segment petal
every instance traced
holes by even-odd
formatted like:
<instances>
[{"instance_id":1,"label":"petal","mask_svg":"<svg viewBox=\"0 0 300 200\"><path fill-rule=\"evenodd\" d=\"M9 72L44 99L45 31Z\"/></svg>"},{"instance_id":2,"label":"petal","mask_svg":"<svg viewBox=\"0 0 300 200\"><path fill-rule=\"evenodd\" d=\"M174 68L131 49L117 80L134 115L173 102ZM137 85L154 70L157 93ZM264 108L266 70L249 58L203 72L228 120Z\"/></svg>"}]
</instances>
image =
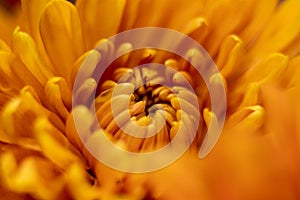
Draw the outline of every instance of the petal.
<instances>
[{"instance_id":1,"label":"petal","mask_svg":"<svg viewBox=\"0 0 300 200\"><path fill-rule=\"evenodd\" d=\"M90 50L81 56L76 62L73 68L72 75L72 82L75 82L75 78L76 80L76 84L81 84L88 79L91 78L97 66L97 64L101 58L101 56L99 52L95 50ZM77 74L80 69L80 77L77 77Z\"/></svg>"},{"instance_id":2,"label":"petal","mask_svg":"<svg viewBox=\"0 0 300 200\"><path fill-rule=\"evenodd\" d=\"M290 57L294 57L299 55L300 53L300 45L296 45L299 44L300 44L300 37L298 36L299 37L295 37L297 38L292 41L294 42L291 42L289 46L283 50L283 52L285 55L289 55Z\"/></svg>"},{"instance_id":3,"label":"petal","mask_svg":"<svg viewBox=\"0 0 300 200\"><path fill-rule=\"evenodd\" d=\"M234 3L230 0L224 0L220 1L215 1L208 3L205 12L204 10L204 15L209 25L209 37L204 41L203 45L213 58L217 54L220 44L225 38L228 34L238 33L245 27L248 20L249 15L251 15L250 10L255 8L254 2L248 1L243 1L239 0Z\"/></svg>"},{"instance_id":4,"label":"petal","mask_svg":"<svg viewBox=\"0 0 300 200\"><path fill-rule=\"evenodd\" d=\"M244 95L243 101L241 103L240 108L251 106L253 106L261 103L261 93L260 84L256 82L254 82L249 84L246 91Z\"/></svg>"},{"instance_id":5,"label":"petal","mask_svg":"<svg viewBox=\"0 0 300 200\"><path fill-rule=\"evenodd\" d=\"M36 39L39 37L39 23L41 16L45 9L47 4L50 0L22 0L22 14L24 27L30 35L32 35L33 38Z\"/></svg>"},{"instance_id":6,"label":"petal","mask_svg":"<svg viewBox=\"0 0 300 200\"><path fill-rule=\"evenodd\" d=\"M76 100L76 103L81 104L88 105L86 104L90 103L93 97L92 95L96 89L97 88L97 84L95 80L92 78L88 78L90 79L85 80L82 84L76 91L74 95L74 99Z\"/></svg>"},{"instance_id":7,"label":"petal","mask_svg":"<svg viewBox=\"0 0 300 200\"><path fill-rule=\"evenodd\" d=\"M140 1L130 0L126 2L124 14L122 19L121 30L125 30L134 28L139 27L151 26L156 27L164 27L180 31L184 29L186 22L193 19L198 16L200 12L203 7L204 1L191 1L187 2L183 0L175 0L156 1L146 0ZM179 12L183 10L185 12Z\"/></svg>"},{"instance_id":8,"label":"petal","mask_svg":"<svg viewBox=\"0 0 300 200\"><path fill-rule=\"evenodd\" d=\"M78 148L80 149L84 149L82 141L83 140L85 141L87 137L88 137L92 134L91 127L93 125L94 121L94 117L88 109L84 106L80 106L73 108L72 112L69 116L66 123L66 135L71 142Z\"/></svg>"},{"instance_id":9,"label":"petal","mask_svg":"<svg viewBox=\"0 0 300 200\"><path fill-rule=\"evenodd\" d=\"M11 68L10 69L12 72L13 78L10 80L16 80L16 81L21 83L21 88L25 86L26 85L30 85L34 87L36 92L42 97L43 95L43 86L39 80L34 75L20 59L20 58L12 54L11 56L10 65Z\"/></svg>"},{"instance_id":10,"label":"petal","mask_svg":"<svg viewBox=\"0 0 300 200\"><path fill-rule=\"evenodd\" d=\"M68 84L70 85L72 68L74 64L77 59L84 51L84 46L82 34L80 20L76 8L72 4L67 1L59 0L54 0L49 3L46 8L41 18L40 25L40 30L43 42L51 60L54 65L57 75L65 78Z\"/></svg>"},{"instance_id":11,"label":"petal","mask_svg":"<svg viewBox=\"0 0 300 200\"><path fill-rule=\"evenodd\" d=\"M32 37L36 44L38 50L41 55L46 62L48 66L52 67L47 54L41 38L40 30L39 29L39 25L42 13L43 13L47 5L50 0L22 0L22 5L21 3L22 9L22 19L23 17L22 29L26 30Z\"/></svg>"},{"instance_id":12,"label":"petal","mask_svg":"<svg viewBox=\"0 0 300 200\"><path fill-rule=\"evenodd\" d=\"M34 120L36 112L42 115L44 114L33 94L28 91L22 91L22 95L21 95L17 98L16 98L11 101L4 107L2 112L1 115L1 125L2 127L8 135L15 137L31 137L32 135L31 127L30 123ZM25 118L27 121L27 123L22 123Z\"/></svg>"},{"instance_id":13,"label":"petal","mask_svg":"<svg viewBox=\"0 0 300 200\"><path fill-rule=\"evenodd\" d=\"M248 23L245 27L240 34L241 37L245 42L247 46L251 46L255 40L256 40L258 35L265 29L266 25L269 21L276 9L278 5L278 0L261 1L251 0L250 0L254 6L251 10L251 18Z\"/></svg>"},{"instance_id":14,"label":"petal","mask_svg":"<svg viewBox=\"0 0 300 200\"><path fill-rule=\"evenodd\" d=\"M198 12L203 8L203 1L191 1L187 2L183 0L179 0L173 1L169 0L165 1L153 1L147 0L149 1L142 1L139 6L139 14L134 25L135 27L148 26L162 26L173 29L177 30L181 28L185 24L184 22L197 16ZM180 10L184 10L184 12L179 12ZM156 15L152 15L155 11ZM168 10L168 12L164 11Z\"/></svg>"},{"instance_id":15,"label":"petal","mask_svg":"<svg viewBox=\"0 0 300 200\"><path fill-rule=\"evenodd\" d=\"M22 86L21 80L15 79L15 76L12 71L10 66L11 58L11 52L9 48L4 41L0 39L0 78L1 76L0 82L1 84L0 88L4 87L6 88L5 90L9 89L7 88L16 89L20 89ZM15 81L10 81L13 80Z\"/></svg>"},{"instance_id":16,"label":"petal","mask_svg":"<svg viewBox=\"0 0 300 200\"><path fill-rule=\"evenodd\" d=\"M126 30L133 28L134 26L135 21L136 21L139 14L139 6L141 2L141 0L127 0L125 6L123 13L122 22L120 25L120 32Z\"/></svg>"},{"instance_id":17,"label":"petal","mask_svg":"<svg viewBox=\"0 0 300 200\"><path fill-rule=\"evenodd\" d=\"M4 106L5 105L18 94L18 90L10 88L0 86L0 107L3 108Z\"/></svg>"},{"instance_id":18,"label":"petal","mask_svg":"<svg viewBox=\"0 0 300 200\"><path fill-rule=\"evenodd\" d=\"M208 34L208 23L206 19L202 17L196 17L198 18L193 19L190 21L185 25L183 27L181 31L182 33L186 34L190 37L197 41L197 42L201 44L204 40Z\"/></svg>"},{"instance_id":19,"label":"petal","mask_svg":"<svg viewBox=\"0 0 300 200\"><path fill-rule=\"evenodd\" d=\"M62 138L63 142L63 143L56 139L58 135L54 138L55 135L53 131L57 132L45 118L41 118L35 122L34 126L34 130L36 138L41 147L44 154L49 159L63 169L67 169L73 163L77 163L81 166L84 167L84 165L81 159L74 153L73 153L71 149L69 149L70 145L66 139Z\"/></svg>"},{"instance_id":20,"label":"petal","mask_svg":"<svg viewBox=\"0 0 300 200\"><path fill-rule=\"evenodd\" d=\"M53 76L52 72L49 69L43 62L40 58L40 57L35 44L32 38L26 33L20 31L18 27L14 30L12 41L12 50L24 64L27 68L42 85L44 85L49 77Z\"/></svg>"},{"instance_id":21,"label":"petal","mask_svg":"<svg viewBox=\"0 0 300 200\"><path fill-rule=\"evenodd\" d=\"M98 40L103 38L107 38L115 34L119 31L119 28L123 14L123 12L125 5L126 0L117 0L113 1L101 0L91 0L87 1L83 0L79 0L75 3L82 22L83 31L88 48L92 48Z\"/></svg>"},{"instance_id":22,"label":"petal","mask_svg":"<svg viewBox=\"0 0 300 200\"><path fill-rule=\"evenodd\" d=\"M258 105L254 105L254 106L245 107L235 113L229 117L229 118L226 122L226 127L228 128L232 128L243 129L250 133L256 131L264 125L265 119L265 109L262 107Z\"/></svg>"},{"instance_id":23,"label":"petal","mask_svg":"<svg viewBox=\"0 0 300 200\"><path fill-rule=\"evenodd\" d=\"M1 174L3 183L6 187L12 191L19 193L27 193L39 199L56 199L62 191L64 184L63 186L62 178L57 177L58 170L54 168L52 164L44 159L36 156L26 158L19 164L16 159L12 152L8 151L1 155L0 162Z\"/></svg>"},{"instance_id":24,"label":"petal","mask_svg":"<svg viewBox=\"0 0 300 200\"><path fill-rule=\"evenodd\" d=\"M182 29L186 24L187 21L191 21L196 18L200 19L199 18L199 15L201 15L201 11L203 11L205 3L206 2L202 0L196 1L191 1L187 2L184 0L178 0L174 1L170 0L172 1L164 1L165 4L163 9L164 11L160 11L162 16L160 16L162 20L160 21L165 21L167 24L167 28L173 29L178 31L182 31ZM165 8L166 10L167 8L169 12L165 12ZM206 20L203 21L205 21L203 25L205 26ZM153 1L149 1L152 3L153 5ZM162 4L162 1L158 3ZM155 17L158 15L154 15ZM202 16L200 16L201 20Z\"/></svg>"},{"instance_id":25,"label":"petal","mask_svg":"<svg viewBox=\"0 0 300 200\"><path fill-rule=\"evenodd\" d=\"M245 71L245 68L240 65L245 57L245 48L243 42L238 36L234 35L230 35L225 38L220 47L216 63L217 67L221 70L221 74L226 78L235 78Z\"/></svg>"},{"instance_id":26,"label":"petal","mask_svg":"<svg viewBox=\"0 0 300 200\"><path fill-rule=\"evenodd\" d=\"M49 79L45 87L45 92L48 103L49 102L53 112L57 113L65 122L69 114L69 111L68 111L71 107L71 101L72 94L65 80L61 78L57 77L56 77Z\"/></svg>"},{"instance_id":27,"label":"petal","mask_svg":"<svg viewBox=\"0 0 300 200\"><path fill-rule=\"evenodd\" d=\"M275 82L279 83L283 78L285 76L282 76L287 68L288 64L288 57L282 54L277 53L273 53L267 57L266 58L250 68L247 72L240 77L239 81L235 84L236 90L233 92L242 92L247 86L249 84L252 82L257 82L266 83Z\"/></svg>"},{"instance_id":28,"label":"petal","mask_svg":"<svg viewBox=\"0 0 300 200\"><path fill-rule=\"evenodd\" d=\"M4 129L6 134L11 135L13 135L15 131L15 127L14 123L13 114L16 110L20 104L20 99L18 98L11 100L2 110L1 115L1 128L3 128Z\"/></svg>"},{"instance_id":29,"label":"petal","mask_svg":"<svg viewBox=\"0 0 300 200\"><path fill-rule=\"evenodd\" d=\"M10 48L8 46L4 41L0 39L0 49L1 53L2 51L6 52L10 52Z\"/></svg>"},{"instance_id":30,"label":"petal","mask_svg":"<svg viewBox=\"0 0 300 200\"><path fill-rule=\"evenodd\" d=\"M68 184L68 189L75 200L76 199L80 200L85 199L100 199L100 197L104 199L99 189L97 188L92 188L91 184L87 178L87 173L83 170L81 166L76 164L73 164L66 172Z\"/></svg>"},{"instance_id":31,"label":"petal","mask_svg":"<svg viewBox=\"0 0 300 200\"><path fill-rule=\"evenodd\" d=\"M3 112L1 112L1 126L6 132L14 137L19 137L32 138L33 134L33 129L32 125L35 120L40 117L44 117L49 118L54 125L60 130L64 130L64 125L61 119L41 105L41 101L40 101L36 92L32 87L27 86L22 89L18 97L14 100L9 103L3 108ZM24 119L26 119L26 123L24 123Z\"/></svg>"},{"instance_id":32,"label":"petal","mask_svg":"<svg viewBox=\"0 0 300 200\"><path fill-rule=\"evenodd\" d=\"M198 157L201 159L205 158L212 150L213 148L216 144L220 136L221 132L218 122L217 116L206 108L203 111L203 117L207 127L209 127L211 131L204 136L203 142L199 151Z\"/></svg>"},{"instance_id":33,"label":"petal","mask_svg":"<svg viewBox=\"0 0 300 200\"><path fill-rule=\"evenodd\" d=\"M300 1L296 0L292 0L288 1L284 1L279 7L277 11L269 22L253 47L252 46L251 53L255 56L263 56L269 53L276 52L284 52L284 50L291 46L291 47L298 48L298 44L294 43L295 40L299 39L300 35Z\"/></svg>"}]
</instances>

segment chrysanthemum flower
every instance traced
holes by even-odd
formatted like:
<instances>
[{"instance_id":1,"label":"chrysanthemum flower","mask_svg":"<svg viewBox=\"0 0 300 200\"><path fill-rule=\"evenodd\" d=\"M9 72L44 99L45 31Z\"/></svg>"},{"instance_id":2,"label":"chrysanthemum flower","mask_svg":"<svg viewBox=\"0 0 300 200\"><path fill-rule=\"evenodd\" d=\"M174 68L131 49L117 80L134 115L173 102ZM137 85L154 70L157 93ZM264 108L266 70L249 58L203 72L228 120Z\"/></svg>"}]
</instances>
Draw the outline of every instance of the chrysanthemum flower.
<instances>
[{"instance_id":1,"label":"chrysanthemum flower","mask_svg":"<svg viewBox=\"0 0 300 200\"><path fill-rule=\"evenodd\" d=\"M300 120L299 116L300 72L300 0L280 0L259 1L253 0L196 0L192 1L180 0L117 0L113 1L99 0L78 0L75 5L63 0L23 0L21 6L9 11L0 4L0 177L0 189L1 199L204 199L300 199ZM119 78L139 64L157 62L175 69L188 80L196 91L201 113L196 139L185 154L173 164L158 171L142 174L125 173L110 168L97 161L85 148L77 133L73 118L74 113L80 113L87 135L92 135L95 127L90 118L90 108L80 106L72 109L72 89L80 66L86 67L86 73L92 73L92 67L100 55L94 48L106 38L126 30L147 26L169 28L185 34L200 43L216 63L221 75L211 79L217 83L221 81L226 85L227 111L225 125L221 136L214 149L203 159L199 159L197 154L214 113L210 112L208 95L200 77L195 76L192 68L188 62L173 54L153 49L134 51L119 58L111 65L107 76L97 85L92 78L85 80L83 85L74 93L84 101L88 100L92 91L97 90L95 101L98 120L111 141L123 148L135 152L147 152L164 146L175 136L180 114L173 92L157 84L139 88L132 96L130 107L131 117L139 124L150 124L149 105L160 104L166 111L168 120L163 130L156 136L144 139L131 138L118 129L109 110L111 92ZM128 42L117 50L131 49ZM139 80L149 78L149 74L142 73ZM176 75L172 81L180 81ZM191 59L195 58L191 52Z\"/></svg>"}]
</instances>

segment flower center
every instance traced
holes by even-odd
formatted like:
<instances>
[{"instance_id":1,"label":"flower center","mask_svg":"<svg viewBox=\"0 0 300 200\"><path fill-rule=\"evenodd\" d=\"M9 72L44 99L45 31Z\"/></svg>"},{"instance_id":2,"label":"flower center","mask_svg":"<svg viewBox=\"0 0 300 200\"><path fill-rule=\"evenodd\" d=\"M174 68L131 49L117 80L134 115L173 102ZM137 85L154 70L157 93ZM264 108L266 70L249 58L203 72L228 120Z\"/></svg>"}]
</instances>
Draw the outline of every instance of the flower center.
<instances>
[{"instance_id":1,"label":"flower center","mask_svg":"<svg viewBox=\"0 0 300 200\"><path fill-rule=\"evenodd\" d=\"M137 117L135 118L139 119L144 116L150 116L154 114L156 110L160 108L156 106L158 105L164 107L170 107L174 112L171 113L175 113L176 109L172 107L171 103L170 99L171 100L172 96L174 96L173 92L168 88L165 86L161 86L157 84L155 85L148 85L142 86L136 89L132 96L132 102L131 100L132 105L135 105L139 103L143 102L145 109L140 109L141 113L134 113L135 115L132 112L132 117ZM168 112L171 110L167 109L166 111Z\"/></svg>"},{"instance_id":2,"label":"flower center","mask_svg":"<svg viewBox=\"0 0 300 200\"><path fill-rule=\"evenodd\" d=\"M177 134L180 124L184 123L189 127L197 125L198 129L197 136L194 142L195 146L200 147L203 136L203 123L201 118L198 122L193 113L200 112L200 108L193 105L193 99L201 106L193 90L201 85L201 78L194 80L188 67L180 71L173 66L174 71L161 68L159 71L147 68L123 67L124 63L120 65L120 58L111 65L104 75L105 78L101 80L98 89L98 95L95 102L99 124L111 141L117 144L121 147L129 151L136 152L149 152L161 148L169 143ZM119 104L112 106L112 98L119 102L123 98L122 91L128 91L130 87L134 89L128 96L128 110L130 115L130 119L126 120L122 109L116 112L111 111ZM119 125L127 126L129 123L134 123L138 126L143 127L150 127L144 131L133 134L139 137L134 137L132 133L138 130L126 127L129 134ZM141 63L150 63L151 60L148 56L148 60L142 59ZM184 122L182 118L183 113L188 116L186 121ZM158 123L165 121L164 125L160 129ZM181 60L173 60L174 64L179 64ZM114 90L121 90L120 94L114 94ZM182 106L191 111L187 113L183 110ZM193 134L186 130L185 134L188 136ZM156 131L156 134L151 135L151 131ZM184 81L188 82L188 87Z\"/></svg>"}]
</instances>

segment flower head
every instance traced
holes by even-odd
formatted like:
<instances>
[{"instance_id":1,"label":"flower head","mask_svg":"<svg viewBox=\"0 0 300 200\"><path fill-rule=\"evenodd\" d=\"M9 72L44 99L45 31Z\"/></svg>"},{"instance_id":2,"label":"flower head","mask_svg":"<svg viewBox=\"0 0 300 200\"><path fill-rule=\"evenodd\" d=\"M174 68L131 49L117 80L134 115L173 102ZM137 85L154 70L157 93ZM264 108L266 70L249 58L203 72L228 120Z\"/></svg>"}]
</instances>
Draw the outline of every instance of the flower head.
<instances>
[{"instance_id":1,"label":"flower head","mask_svg":"<svg viewBox=\"0 0 300 200\"><path fill-rule=\"evenodd\" d=\"M299 105L300 84L299 80L300 48L300 2L296 0L279 1L275 0L264 1L246 0L199 1L173 0L158 1L142 0L89 1L79 0L74 4L63 0L24 0L10 11L0 5L0 116L0 191L6 199L23 199L28 197L38 199L247 199L298 199L300 195L299 153L300 149ZM187 60L171 52L153 48L133 50L132 41L127 41L118 46L110 42L107 38L124 31L143 27L162 27L177 31L193 39L203 46L221 72L208 77L214 87L224 86L227 98L226 118L221 137L209 155L200 160L197 155L207 136L206 132L219 114L213 111L208 88L191 63L203 64L207 61L201 57L199 51L190 48L186 53ZM191 142L189 149L172 165L150 173L136 174L115 170L99 162L85 146L85 142L96 148L102 133L118 148L135 153L148 153L167 146L178 133L181 125L185 126L183 144ZM95 76L97 65L107 55L114 55L118 52L126 52L112 62L97 85ZM113 113L112 104L125 98L121 93L113 97L116 90L121 92L132 91L127 95L129 120L123 120L124 112ZM129 121L141 127L152 126L153 131L163 119L167 120L157 134L145 137L151 128L143 132L129 126ZM156 63L171 68L162 74L146 68L134 69L137 65ZM112 157L116 163L127 165L128 160L116 156L115 152L109 149L101 151L102 155ZM83 72L85 78L79 80L80 87L76 86L77 75ZM199 118L190 115L199 108ZM118 122L122 122L130 135L123 130ZM172 90L166 86L166 82L174 83ZM192 107L194 97L199 107ZM94 107L84 106L88 102L93 102ZM97 120L93 119L92 109L96 112ZM144 40L160 39L144 36ZM188 81L190 88L183 84L184 80ZM78 100L78 106L74 107L74 99ZM190 112L185 114L184 108L188 108ZM158 42L167 42L167 37ZM192 137L193 128L197 137ZM100 124L102 131L97 129ZM79 135L78 130L85 134Z\"/></svg>"}]
</instances>

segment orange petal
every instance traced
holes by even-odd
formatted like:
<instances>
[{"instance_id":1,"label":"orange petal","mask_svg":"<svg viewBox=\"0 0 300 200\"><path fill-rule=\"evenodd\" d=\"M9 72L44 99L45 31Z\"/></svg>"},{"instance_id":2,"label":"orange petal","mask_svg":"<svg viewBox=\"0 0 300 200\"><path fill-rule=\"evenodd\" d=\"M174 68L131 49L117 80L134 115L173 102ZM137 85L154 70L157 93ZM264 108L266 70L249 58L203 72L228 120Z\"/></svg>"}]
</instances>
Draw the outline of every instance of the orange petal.
<instances>
[{"instance_id":1,"label":"orange petal","mask_svg":"<svg viewBox=\"0 0 300 200\"><path fill-rule=\"evenodd\" d=\"M291 46L298 49L299 44L294 43L295 40L299 39L300 35L300 1L296 0L288 0L290 1L285 1L280 4L278 9L272 18L266 25L261 35L255 44L255 46L251 48L251 54L255 56L263 56L269 53L276 52L283 52L287 48Z\"/></svg>"},{"instance_id":2,"label":"orange petal","mask_svg":"<svg viewBox=\"0 0 300 200\"><path fill-rule=\"evenodd\" d=\"M19 193L25 193L30 194L35 197L39 199L57 199L63 188L62 178L57 176L58 171L54 169L51 163L41 158L37 157L31 157L24 159L19 166L15 157L12 152L5 152L0 159L0 164L2 180L3 184L12 191Z\"/></svg>"},{"instance_id":3,"label":"orange petal","mask_svg":"<svg viewBox=\"0 0 300 200\"><path fill-rule=\"evenodd\" d=\"M245 50L244 45L242 41L238 36L234 35L230 35L225 38L220 47L216 63L217 67L221 70L221 74L226 78L231 77L235 77L243 71L243 70L240 65L241 61L245 56Z\"/></svg>"},{"instance_id":4,"label":"orange petal","mask_svg":"<svg viewBox=\"0 0 300 200\"><path fill-rule=\"evenodd\" d=\"M81 166L77 164L73 164L66 172L67 178L67 187L74 199L78 200L87 199L94 199L103 198L102 196L102 192L97 188L93 188L87 177L87 173L83 170Z\"/></svg>"},{"instance_id":5,"label":"orange petal","mask_svg":"<svg viewBox=\"0 0 300 200\"><path fill-rule=\"evenodd\" d=\"M52 126L51 125L45 118L41 118L35 122L34 126L34 130L36 138L41 147L42 150L46 157L63 169L67 169L72 163L76 163L80 164L80 166L84 167L83 163L79 157L68 148L69 145L66 145L67 141L65 139L64 142L66 144L62 144L59 140L56 139L51 131L51 130L55 130L52 128L48 128Z\"/></svg>"},{"instance_id":6,"label":"orange petal","mask_svg":"<svg viewBox=\"0 0 300 200\"><path fill-rule=\"evenodd\" d=\"M235 113L229 117L229 118L226 122L226 126L230 128L233 127L244 130L247 130L247 132L251 132L257 130L262 127L265 121L265 109L262 107L258 105L254 105L254 106L245 107Z\"/></svg>"},{"instance_id":7,"label":"orange petal","mask_svg":"<svg viewBox=\"0 0 300 200\"><path fill-rule=\"evenodd\" d=\"M238 33L246 26L250 14L251 17L251 10L255 8L253 2L249 1L245 1L239 0L234 2L234 3L230 0L225 0L221 1L215 1L208 3L206 9L204 12L204 17L206 18L209 25L209 37L205 40L203 45L213 58L217 54L220 44L224 40L227 35L231 34Z\"/></svg>"},{"instance_id":8,"label":"orange petal","mask_svg":"<svg viewBox=\"0 0 300 200\"><path fill-rule=\"evenodd\" d=\"M22 0L22 5L21 3L22 9L22 19L23 19L21 28L23 29L23 26L25 31L31 35L35 42L40 54L46 62L48 66L52 67L45 49L42 41L39 28L41 16L46 8L47 4L50 0Z\"/></svg>"},{"instance_id":9,"label":"orange petal","mask_svg":"<svg viewBox=\"0 0 300 200\"><path fill-rule=\"evenodd\" d=\"M289 59L288 58L288 57L282 54L277 53L273 53L257 64L253 66L242 76L241 77L239 81L236 85L238 91L244 90L246 86L252 82L261 82L265 83L274 82L281 82L279 81L283 79L283 76L282 76L287 68Z\"/></svg>"},{"instance_id":10,"label":"orange petal","mask_svg":"<svg viewBox=\"0 0 300 200\"><path fill-rule=\"evenodd\" d=\"M266 25L269 21L276 9L278 4L278 0L261 1L251 0L250 0L252 5L254 5L252 10L251 8L251 20L249 20L249 23L245 27L240 34L241 37L245 42L247 46L251 46L255 40L256 40L258 35L265 29Z\"/></svg>"},{"instance_id":11,"label":"orange petal","mask_svg":"<svg viewBox=\"0 0 300 200\"><path fill-rule=\"evenodd\" d=\"M64 79L58 77L54 77L48 81L45 87L45 92L47 100L50 104L50 106L55 113L63 119L66 120L69 114L68 107L70 110L71 106L71 99L72 95L70 90L67 85Z\"/></svg>"},{"instance_id":12,"label":"orange petal","mask_svg":"<svg viewBox=\"0 0 300 200\"><path fill-rule=\"evenodd\" d=\"M30 35L26 34L28 33L21 32L19 27L17 27L14 32L13 34L12 43L12 51L17 55L27 68L34 76L40 83L44 85L49 77L53 76L51 71L49 69L43 62L40 58L40 56L38 52L35 44L33 40Z\"/></svg>"},{"instance_id":13,"label":"orange petal","mask_svg":"<svg viewBox=\"0 0 300 200\"><path fill-rule=\"evenodd\" d=\"M82 22L83 31L88 48L92 48L94 46L96 41L103 38L107 38L117 33L123 16L123 12L125 5L125 0L117 0L113 1L101 0L91 0L87 1L83 0L79 0L75 3Z\"/></svg>"},{"instance_id":14,"label":"orange petal","mask_svg":"<svg viewBox=\"0 0 300 200\"><path fill-rule=\"evenodd\" d=\"M68 84L71 84L71 76L72 68L74 64L77 59L84 51L84 46L82 34L80 20L76 8L70 2L61 0L52 0L47 6L41 18L40 26L40 30L43 42L56 71L56 75L61 76L65 78Z\"/></svg>"}]
</instances>

